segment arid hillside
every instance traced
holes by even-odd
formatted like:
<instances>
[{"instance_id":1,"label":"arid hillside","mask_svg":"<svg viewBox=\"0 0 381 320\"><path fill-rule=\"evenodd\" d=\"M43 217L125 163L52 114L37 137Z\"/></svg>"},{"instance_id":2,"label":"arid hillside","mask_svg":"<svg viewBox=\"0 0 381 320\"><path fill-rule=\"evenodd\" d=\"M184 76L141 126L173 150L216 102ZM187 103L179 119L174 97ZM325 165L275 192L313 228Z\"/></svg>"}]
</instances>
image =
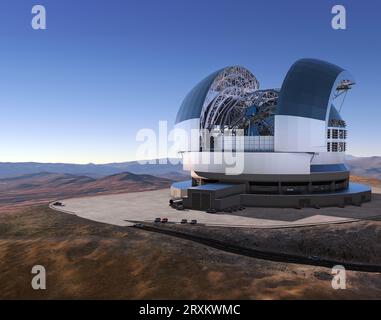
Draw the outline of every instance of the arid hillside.
<instances>
[{"instance_id":1,"label":"arid hillside","mask_svg":"<svg viewBox=\"0 0 381 320\"><path fill-rule=\"evenodd\" d=\"M53 211L45 206L38 206L0 215L0 274L1 282L0 299L86 299L90 298L97 299L355 299L381 299L381 277L377 274L347 271L347 290L333 290L331 284L331 270L327 268L271 262L228 253L186 240L130 228L107 225L83 219L73 215ZM32 277L31 269L36 264L45 266L47 274L47 290L34 291L30 285ZM343 230L320 229L322 234L335 232L339 238L341 232L366 232L370 223L360 224L347 224ZM302 236L308 241L310 232L306 232ZM375 222L375 227L379 228L381 222ZM263 237L264 242L271 240L267 237Z\"/></svg>"},{"instance_id":2,"label":"arid hillside","mask_svg":"<svg viewBox=\"0 0 381 320\"><path fill-rule=\"evenodd\" d=\"M352 175L358 176L362 176L370 178L381 179L381 157L376 156L372 157L356 157L348 156L346 163L350 170Z\"/></svg>"},{"instance_id":3,"label":"arid hillside","mask_svg":"<svg viewBox=\"0 0 381 320\"><path fill-rule=\"evenodd\" d=\"M0 179L0 210L17 205L44 203L53 199L103 194L117 193L152 190L168 187L172 181L168 179L144 174L138 175L127 172L113 175L97 179L85 176L79 176L68 174L60 174L43 172L36 174L30 174L12 178Z\"/></svg>"},{"instance_id":4,"label":"arid hillside","mask_svg":"<svg viewBox=\"0 0 381 320\"><path fill-rule=\"evenodd\" d=\"M372 178L368 177L352 175L351 177L351 181L354 182L360 183L368 185L379 188L381 187L381 179Z\"/></svg>"}]
</instances>

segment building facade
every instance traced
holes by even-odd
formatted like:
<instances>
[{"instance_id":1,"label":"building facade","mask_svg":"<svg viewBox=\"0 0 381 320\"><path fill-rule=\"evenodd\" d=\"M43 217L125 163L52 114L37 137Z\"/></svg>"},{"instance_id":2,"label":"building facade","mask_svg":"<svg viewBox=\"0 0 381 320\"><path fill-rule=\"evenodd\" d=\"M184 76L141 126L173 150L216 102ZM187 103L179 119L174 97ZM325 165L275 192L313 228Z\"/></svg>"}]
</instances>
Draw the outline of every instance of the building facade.
<instances>
[{"instance_id":1,"label":"building facade","mask_svg":"<svg viewBox=\"0 0 381 320\"><path fill-rule=\"evenodd\" d=\"M186 133L186 140L178 147L183 159L184 169L191 172L191 181L173 184L171 190L172 198L183 198L184 207L201 210L215 209L220 210L243 206L308 207L360 204L371 199L370 188L348 182L350 173L344 162L348 135L346 123L340 115L340 110L348 92L355 83L351 75L343 69L330 63L313 59L302 59L292 65L283 82L281 88L261 89L258 79L248 70L242 67L229 67L216 71L197 84L184 99L176 118L176 129Z\"/></svg>"}]
</instances>

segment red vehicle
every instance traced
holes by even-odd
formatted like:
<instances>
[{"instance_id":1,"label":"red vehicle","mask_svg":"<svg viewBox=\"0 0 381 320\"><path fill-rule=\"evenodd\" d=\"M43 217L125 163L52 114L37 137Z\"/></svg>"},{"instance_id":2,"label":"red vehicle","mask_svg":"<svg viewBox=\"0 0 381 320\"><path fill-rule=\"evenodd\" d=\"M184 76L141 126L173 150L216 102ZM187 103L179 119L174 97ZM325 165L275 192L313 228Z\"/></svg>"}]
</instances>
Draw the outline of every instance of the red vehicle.
<instances>
[{"instance_id":1,"label":"red vehicle","mask_svg":"<svg viewBox=\"0 0 381 320\"><path fill-rule=\"evenodd\" d=\"M167 223L168 222L168 218L162 218L161 221L163 223Z\"/></svg>"}]
</instances>

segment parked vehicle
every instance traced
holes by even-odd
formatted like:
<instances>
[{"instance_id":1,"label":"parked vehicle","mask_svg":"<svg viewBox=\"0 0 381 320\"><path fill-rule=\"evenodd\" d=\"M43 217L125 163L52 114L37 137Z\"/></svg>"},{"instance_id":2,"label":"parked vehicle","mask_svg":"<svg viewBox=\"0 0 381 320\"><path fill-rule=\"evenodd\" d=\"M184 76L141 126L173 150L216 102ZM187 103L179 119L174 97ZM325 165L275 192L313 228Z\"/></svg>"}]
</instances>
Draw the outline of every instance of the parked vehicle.
<instances>
[{"instance_id":1,"label":"parked vehicle","mask_svg":"<svg viewBox=\"0 0 381 320\"><path fill-rule=\"evenodd\" d=\"M187 224L188 223L187 219L182 219L181 222L181 224Z\"/></svg>"},{"instance_id":2,"label":"parked vehicle","mask_svg":"<svg viewBox=\"0 0 381 320\"><path fill-rule=\"evenodd\" d=\"M319 261L320 259L320 257L318 256L312 255L308 257L309 259L315 261Z\"/></svg>"},{"instance_id":3,"label":"parked vehicle","mask_svg":"<svg viewBox=\"0 0 381 320\"><path fill-rule=\"evenodd\" d=\"M205 212L212 214L218 213L217 212L217 210L213 208L209 209Z\"/></svg>"},{"instance_id":4,"label":"parked vehicle","mask_svg":"<svg viewBox=\"0 0 381 320\"><path fill-rule=\"evenodd\" d=\"M197 220L193 219L195 220L191 220L191 224L194 225L198 224L197 223Z\"/></svg>"},{"instance_id":5,"label":"parked vehicle","mask_svg":"<svg viewBox=\"0 0 381 320\"><path fill-rule=\"evenodd\" d=\"M168 218L162 218L161 221L163 223L167 223L168 222Z\"/></svg>"},{"instance_id":6,"label":"parked vehicle","mask_svg":"<svg viewBox=\"0 0 381 320\"><path fill-rule=\"evenodd\" d=\"M155 218L154 222L156 223L160 223L161 222L161 218Z\"/></svg>"},{"instance_id":7,"label":"parked vehicle","mask_svg":"<svg viewBox=\"0 0 381 320\"><path fill-rule=\"evenodd\" d=\"M142 228L145 226L141 223L135 223L133 226L133 227L138 228Z\"/></svg>"},{"instance_id":8,"label":"parked vehicle","mask_svg":"<svg viewBox=\"0 0 381 320\"><path fill-rule=\"evenodd\" d=\"M183 200L181 199L174 200L172 199L170 200L169 201L169 206L175 209L177 209L181 206L183 206Z\"/></svg>"},{"instance_id":9,"label":"parked vehicle","mask_svg":"<svg viewBox=\"0 0 381 320\"><path fill-rule=\"evenodd\" d=\"M57 201L58 202L54 202L53 205L54 206L63 206L63 204L62 203Z\"/></svg>"}]
</instances>

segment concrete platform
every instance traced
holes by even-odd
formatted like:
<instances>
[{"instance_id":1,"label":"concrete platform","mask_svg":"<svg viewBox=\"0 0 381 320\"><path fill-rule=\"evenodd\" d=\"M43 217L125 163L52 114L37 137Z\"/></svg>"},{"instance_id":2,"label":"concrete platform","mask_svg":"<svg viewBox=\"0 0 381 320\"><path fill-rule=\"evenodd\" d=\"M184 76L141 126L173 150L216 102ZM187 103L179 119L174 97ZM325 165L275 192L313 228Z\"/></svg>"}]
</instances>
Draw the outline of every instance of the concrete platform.
<instances>
[{"instance_id":1,"label":"concrete platform","mask_svg":"<svg viewBox=\"0 0 381 320\"><path fill-rule=\"evenodd\" d=\"M178 211L168 207L169 189L132 193L68 199L60 201L65 205L61 207L50 206L54 209L88 219L104 223L122 226L130 226L134 221L151 222L157 217L167 217L169 221L178 223L183 219L197 219L199 223L211 226L266 228L291 227L348 222L377 216L381 216L381 194L374 193L372 202L364 204L360 207L354 206L347 206L343 208L323 208L319 209L305 208L300 210L289 208L250 208L232 213L209 214L205 212L192 210ZM381 193L381 189L373 189L374 192Z\"/></svg>"}]
</instances>

